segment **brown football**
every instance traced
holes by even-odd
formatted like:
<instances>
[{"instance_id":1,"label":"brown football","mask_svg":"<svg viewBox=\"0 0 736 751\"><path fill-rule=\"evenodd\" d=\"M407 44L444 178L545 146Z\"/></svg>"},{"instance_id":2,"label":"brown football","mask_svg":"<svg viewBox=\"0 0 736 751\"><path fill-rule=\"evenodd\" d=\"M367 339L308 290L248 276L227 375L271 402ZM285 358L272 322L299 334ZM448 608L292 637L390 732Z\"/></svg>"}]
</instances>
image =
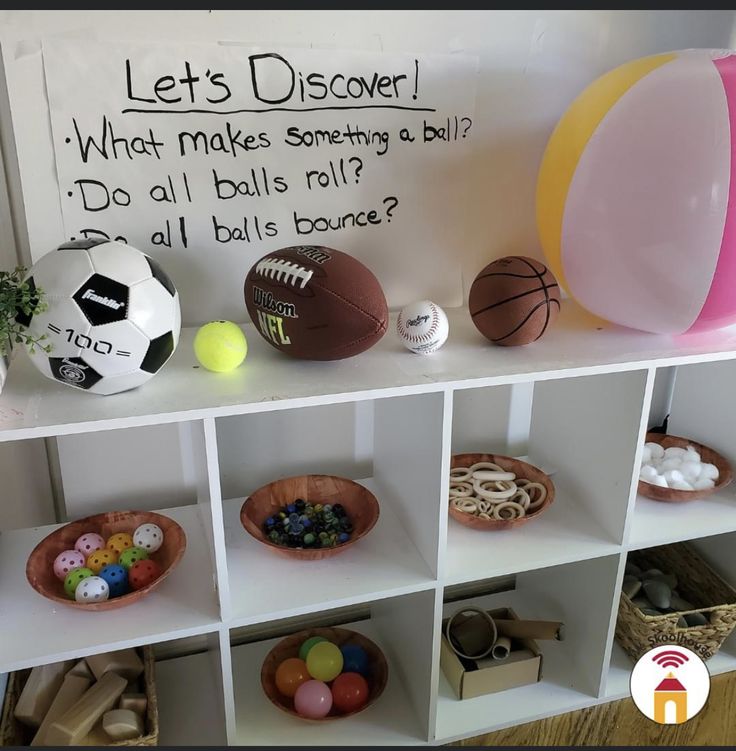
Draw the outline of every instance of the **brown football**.
<instances>
[{"instance_id":1,"label":"brown football","mask_svg":"<svg viewBox=\"0 0 736 751\"><path fill-rule=\"evenodd\" d=\"M496 260L485 267L475 278L469 294L469 308L473 322L480 332L493 343L504 346L514 346L528 344L539 339L556 318L560 308L560 295L559 286L553 275L545 265L534 259L521 256L510 256Z\"/></svg>"},{"instance_id":2,"label":"brown football","mask_svg":"<svg viewBox=\"0 0 736 751\"><path fill-rule=\"evenodd\" d=\"M354 356L372 347L386 333L388 317L387 303L379 281L366 266L348 254L323 246L292 246L269 253L253 265L246 278L244 288L245 302L250 316L262 337L278 350L297 358L316 360L335 360Z\"/></svg>"}]
</instances>

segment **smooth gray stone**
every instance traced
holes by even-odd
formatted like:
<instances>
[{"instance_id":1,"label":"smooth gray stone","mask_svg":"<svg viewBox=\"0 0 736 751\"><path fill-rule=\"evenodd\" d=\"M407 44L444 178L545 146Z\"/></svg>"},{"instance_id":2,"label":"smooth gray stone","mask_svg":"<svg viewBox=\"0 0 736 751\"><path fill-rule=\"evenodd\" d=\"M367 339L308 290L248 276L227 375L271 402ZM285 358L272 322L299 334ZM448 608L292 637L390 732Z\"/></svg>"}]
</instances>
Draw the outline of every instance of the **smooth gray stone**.
<instances>
[{"instance_id":1,"label":"smooth gray stone","mask_svg":"<svg viewBox=\"0 0 736 751\"><path fill-rule=\"evenodd\" d=\"M624 578L622 589L625 594L630 598L634 598L638 594L642 587L641 581L637 578L633 576L628 576Z\"/></svg>"},{"instance_id":2,"label":"smooth gray stone","mask_svg":"<svg viewBox=\"0 0 736 751\"><path fill-rule=\"evenodd\" d=\"M665 583L659 580L653 579L643 581L643 588L646 595L650 602L657 608L665 609L670 607L671 593L670 587Z\"/></svg>"},{"instance_id":3,"label":"smooth gray stone","mask_svg":"<svg viewBox=\"0 0 736 751\"><path fill-rule=\"evenodd\" d=\"M678 595L675 592L671 592L670 607L676 611L682 611L693 610L695 606L691 603Z\"/></svg>"},{"instance_id":4,"label":"smooth gray stone","mask_svg":"<svg viewBox=\"0 0 736 751\"><path fill-rule=\"evenodd\" d=\"M678 628L687 628L688 624L686 620L682 615L678 619L677 624L676 624Z\"/></svg>"},{"instance_id":5,"label":"smooth gray stone","mask_svg":"<svg viewBox=\"0 0 736 751\"><path fill-rule=\"evenodd\" d=\"M632 600L632 604L633 604L640 609L648 608L652 608L652 605L646 597L641 596Z\"/></svg>"},{"instance_id":6,"label":"smooth gray stone","mask_svg":"<svg viewBox=\"0 0 736 751\"><path fill-rule=\"evenodd\" d=\"M644 579L651 579L664 582L672 590L676 589L677 585L677 579L675 575L671 574L659 574L652 577L641 577Z\"/></svg>"},{"instance_id":7,"label":"smooth gray stone","mask_svg":"<svg viewBox=\"0 0 736 751\"><path fill-rule=\"evenodd\" d=\"M654 578L654 577L663 575L663 572L661 570L654 568L646 570L642 573L641 578L644 579Z\"/></svg>"},{"instance_id":8,"label":"smooth gray stone","mask_svg":"<svg viewBox=\"0 0 736 751\"><path fill-rule=\"evenodd\" d=\"M651 608L642 608L641 611L644 614L650 616L658 616L663 614L659 611L655 609Z\"/></svg>"},{"instance_id":9,"label":"smooth gray stone","mask_svg":"<svg viewBox=\"0 0 736 751\"><path fill-rule=\"evenodd\" d=\"M630 575L639 578L641 577L641 569L633 563L627 561L625 568L625 575L629 576Z\"/></svg>"},{"instance_id":10,"label":"smooth gray stone","mask_svg":"<svg viewBox=\"0 0 736 751\"><path fill-rule=\"evenodd\" d=\"M685 615L684 618L689 626L696 626L707 625L709 622L707 618L701 613L698 612Z\"/></svg>"}]
</instances>

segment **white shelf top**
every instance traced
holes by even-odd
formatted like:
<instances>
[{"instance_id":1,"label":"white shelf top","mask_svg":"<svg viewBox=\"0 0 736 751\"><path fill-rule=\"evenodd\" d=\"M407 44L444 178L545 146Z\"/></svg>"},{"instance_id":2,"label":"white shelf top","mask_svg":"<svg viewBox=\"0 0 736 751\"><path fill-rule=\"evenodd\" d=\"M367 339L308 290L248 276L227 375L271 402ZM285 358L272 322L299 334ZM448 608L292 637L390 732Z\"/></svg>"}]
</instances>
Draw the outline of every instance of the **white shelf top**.
<instances>
[{"instance_id":1,"label":"white shelf top","mask_svg":"<svg viewBox=\"0 0 736 751\"><path fill-rule=\"evenodd\" d=\"M289 359L268 345L250 324L244 326L250 351L243 365L229 374L215 374L198 367L191 348L196 329L183 329L179 348L160 374L139 389L107 397L87 394L49 381L37 372L24 351L18 352L0 399L0 441L151 424L314 404L439 390L448 385L459 387L513 382L563 375L580 375L736 357L736 328L678 338L648 334L606 324L594 319L570 301L565 301L557 323L542 340L526 347L505 348L492 346L477 332L465 308L449 309L450 337L443 349L427 357L411 354L401 346L395 333L395 314L391 318L388 333L374 348L356 357L336 362L309 362Z\"/></svg>"},{"instance_id":2,"label":"white shelf top","mask_svg":"<svg viewBox=\"0 0 736 751\"><path fill-rule=\"evenodd\" d=\"M177 521L184 529L187 536L187 550L178 566L157 589L131 606L104 612L88 612L56 603L41 596L28 583L25 572L27 558L37 543L61 524L0 533L0 589L4 603L0 610L0 632L4 637L0 642L0 672L84 656L102 651L113 650L213 631L219 627L220 619L205 532L198 505L162 510L164 514Z\"/></svg>"},{"instance_id":3,"label":"white shelf top","mask_svg":"<svg viewBox=\"0 0 736 751\"><path fill-rule=\"evenodd\" d=\"M255 540L243 528L238 515L244 499L225 500L223 512L232 608L231 622L237 626L334 608L432 588L435 583L429 568L393 513L390 500L385 498L370 479L361 479L360 483L376 494L381 501L380 516L373 530L349 549L335 557L320 561L301 561L283 557Z\"/></svg>"},{"instance_id":4,"label":"white shelf top","mask_svg":"<svg viewBox=\"0 0 736 751\"><path fill-rule=\"evenodd\" d=\"M619 553L620 546L608 539L606 533L591 516L560 489L553 503L540 517L516 529L484 532L466 527L450 517L448 521L447 570L446 578L449 585L487 578Z\"/></svg>"},{"instance_id":5,"label":"white shelf top","mask_svg":"<svg viewBox=\"0 0 736 751\"><path fill-rule=\"evenodd\" d=\"M637 549L725 533L736 530L736 495L732 485L708 497L683 503L668 503L652 500L642 496L637 496L630 529L628 544L629 549Z\"/></svg>"},{"instance_id":6,"label":"white shelf top","mask_svg":"<svg viewBox=\"0 0 736 751\"><path fill-rule=\"evenodd\" d=\"M388 655L389 673L386 688L375 704L349 719L323 722L308 722L292 717L276 708L264 694L260 682L261 665L268 652L281 639L273 639L234 647L232 651L232 663L235 695L237 734L235 745L326 746L360 745L365 746L418 744L427 741L402 684L399 674ZM368 637L380 646L381 642L369 620L343 625Z\"/></svg>"},{"instance_id":7,"label":"white shelf top","mask_svg":"<svg viewBox=\"0 0 736 751\"><path fill-rule=\"evenodd\" d=\"M223 693L215 678L212 656L206 653L198 654L157 662L155 666L156 686L159 711L159 745L171 747L190 746L213 746L226 744L224 721L218 698Z\"/></svg>"}]
</instances>

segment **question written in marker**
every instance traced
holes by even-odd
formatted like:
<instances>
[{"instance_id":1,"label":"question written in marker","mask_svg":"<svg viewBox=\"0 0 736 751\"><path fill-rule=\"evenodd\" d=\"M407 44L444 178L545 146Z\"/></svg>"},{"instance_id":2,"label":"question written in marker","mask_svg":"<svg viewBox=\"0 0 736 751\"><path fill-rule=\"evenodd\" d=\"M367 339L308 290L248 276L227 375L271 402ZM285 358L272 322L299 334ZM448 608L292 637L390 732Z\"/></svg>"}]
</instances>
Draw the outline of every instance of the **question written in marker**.
<instances>
[{"instance_id":1,"label":"question written in marker","mask_svg":"<svg viewBox=\"0 0 736 751\"><path fill-rule=\"evenodd\" d=\"M118 239L146 250L191 255L205 251L254 259L275 244L326 242L337 232L348 245L351 237L374 233L377 238L411 232L426 249L446 242L435 206L461 204L456 163L473 132L474 87L460 87L472 65L461 57L304 50L278 52L219 45L135 45L91 42L81 46L62 40L45 41L43 50L63 219L68 237ZM427 217L418 216L426 200Z\"/></svg>"}]
</instances>

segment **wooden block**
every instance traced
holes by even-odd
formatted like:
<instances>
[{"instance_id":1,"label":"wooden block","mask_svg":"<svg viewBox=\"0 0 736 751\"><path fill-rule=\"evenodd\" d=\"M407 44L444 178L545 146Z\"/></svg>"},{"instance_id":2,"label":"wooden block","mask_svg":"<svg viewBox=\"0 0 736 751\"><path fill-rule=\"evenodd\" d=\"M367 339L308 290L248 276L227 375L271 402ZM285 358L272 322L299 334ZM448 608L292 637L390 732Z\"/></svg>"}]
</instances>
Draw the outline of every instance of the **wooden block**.
<instances>
[{"instance_id":1,"label":"wooden block","mask_svg":"<svg viewBox=\"0 0 736 751\"><path fill-rule=\"evenodd\" d=\"M90 682L94 681L95 678L86 661L83 659L76 663L73 667L69 672L69 674L77 675L82 676L89 678Z\"/></svg>"},{"instance_id":2,"label":"wooden block","mask_svg":"<svg viewBox=\"0 0 736 751\"><path fill-rule=\"evenodd\" d=\"M131 648L112 652L104 653L90 656L86 658L87 663L95 677L98 681L108 671L114 672L128 681L135 679L143 672L144 667L142 662L135 649Z\"/></svg>"},{"instance_id":3,"label":"wooden block","mask_svg":"<svg viewBox=\"0 0 736 751\"><path fill-rule=\"evenodd\" d=\"M127 684L126 679L112 672L108 671L71 706L63 715L50 725L45 737L47 745L77 745L81 739L87 735L104 713L113 707L124 690Z\"/></svg>"},{"instance_id":4,"label":"wooden block","mask_svg":"<svg viewBox=\"0 0 736 751\"><path fill-rule=\"evenodd\" d=\"M33 668L16 705L14 716L20 722L30 727L38 728L60 688L65 675L74 663L70 660L47 665L39 666Z\"/></svg>"},{"instance_id":5,"label":"wooden block","mask_svg":"<svg viewBox=\"0 0 736 751\"><path fill-rule=\"evenodd\" d=\"M119 704L119 709L129 709L137 713L142 717L145 715L147 707L147 698L145 694L139 693L126 693L121 696Z\"/></svg>"},{"instance_id":6,"label":"wooden block","mask_svg":"<svg viewBox=\"0 0 736 751\"><path fill-rule=\"evenodd\" d=\"M92 680L92 675L88 676L74 674L74 668L64 676L62 684L31 743L32 746L45 745L45 735L50 725L65 713L88 689Z\"/></svg>"},{"instance_id":7,"label":"wooden block","mask_svg":"<svg viewBox=\"0 0 736 751\"><path fill-rule=\"evenodd\" d=\"M130 709L116 709L106 712L103 718L103 728L112 741L116 742L130 740L137 738L143 735L143 718Z\"/></svg>"}]
</instances>

